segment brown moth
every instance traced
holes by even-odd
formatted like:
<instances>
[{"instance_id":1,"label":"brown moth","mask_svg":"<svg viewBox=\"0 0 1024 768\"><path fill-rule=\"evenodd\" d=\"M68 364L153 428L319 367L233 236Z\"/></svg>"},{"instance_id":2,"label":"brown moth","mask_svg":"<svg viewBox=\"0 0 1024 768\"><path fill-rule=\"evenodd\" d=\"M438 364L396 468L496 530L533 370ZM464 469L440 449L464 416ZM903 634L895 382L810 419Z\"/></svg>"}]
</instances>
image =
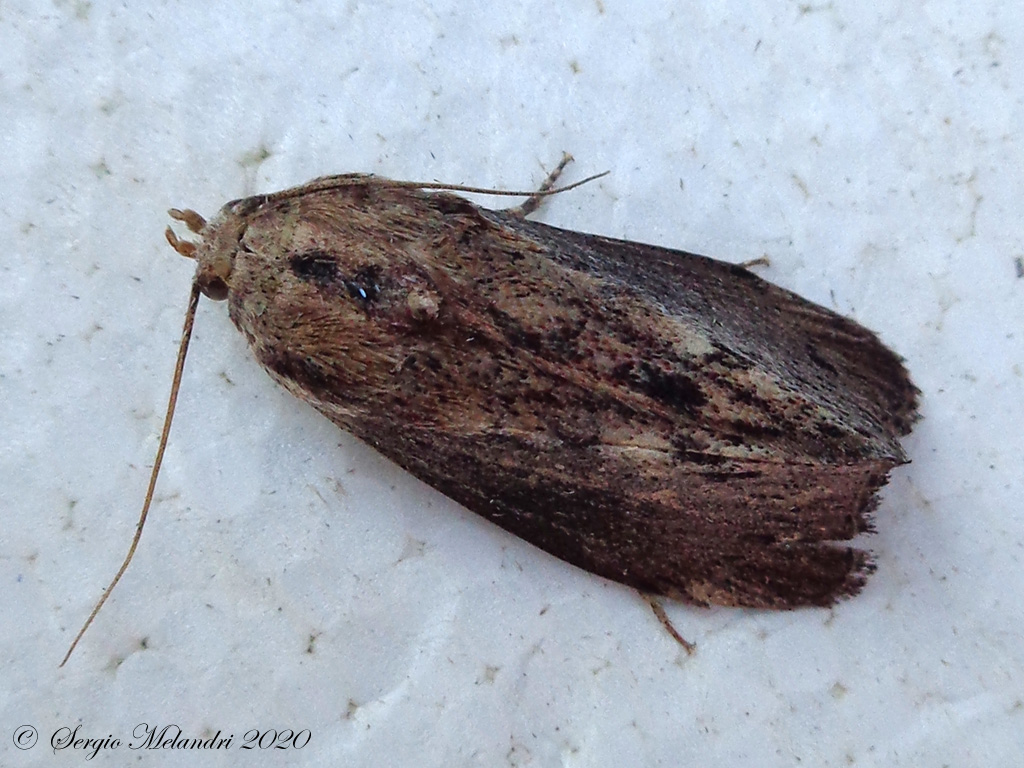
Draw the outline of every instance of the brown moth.
<instances>
[{"instance_id":1,"label":"brown moth","mask_svg":"<svg viewBox=\"0 0 1024 768\"><path fill-rule=\"evenodd\" d=\"M419 478L499 526L579 568L647 592L695 603L770 608L825 606L860 590L873 565L868 552L839 543L870 529L876 494L893 468L908 461L899 441L916 420L916 392L899 357L866 328L734 265L694 254L561 229L525 219L541 200L538 194L517 209L490 210L432 186L354 174L321 178L291 189L229 202L209 224L193 211L171 211L200 237L195 245L167 235L176 250L197 260L196 287L213 300L227 300L229 314L265 370L288 390ZM547 194L564 161L539 194Z\"/></svg>"},{"instance_id":2,"label":"brown moth","mask_svg":"<svg viewBox=\"0 0 1024 768\"><path fill-rule=\"evenodd\" d=\"M867 530L876 492L892 468L907 461L899 442L914 422L916 393L899 358L860 325L775 286L743 268L688 253L569 231L526 220L520 211L491 211L447 193L431 193L374 176L343 175L227 204L213 222L200 228L195 256L199 289L212 299L227 299L229 313L262 366L288 390L422 480L504 529L587 571L654 593L698 603L784 608L828 604L861 588L870 560L862 551L832 544Z\"/></svg>"}]
</instances>

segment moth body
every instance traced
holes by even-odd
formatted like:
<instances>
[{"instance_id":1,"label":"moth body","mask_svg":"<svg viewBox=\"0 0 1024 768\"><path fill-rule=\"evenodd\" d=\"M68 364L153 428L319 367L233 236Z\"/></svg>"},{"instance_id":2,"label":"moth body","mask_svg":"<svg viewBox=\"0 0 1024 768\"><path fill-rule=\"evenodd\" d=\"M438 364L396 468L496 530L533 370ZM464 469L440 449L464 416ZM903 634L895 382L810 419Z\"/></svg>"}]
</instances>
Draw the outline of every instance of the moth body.
<instances>
[{"instance_id":1,"label":"moth body","mask_svg":"<svg viewBox=\"0 0 1024 768\"><path fill-rule=\"evenodd\" d=\"M736 266L679 251L573 232L526 220L515 211L488 210L455 195L364 174L321 178L301 187L231 202L208 224L195 215L197 284L210 298L227 300L229 313L262 366L288 390L431 486L511 532L574 565L632 587L696 603L782 608L827 604L858 591L873 566L868 553L842 543L869 529L878 491L893 468L908 461L899 442L916 419L916 392L899 358L865 328Z\"/></svg>"}]
</instances>

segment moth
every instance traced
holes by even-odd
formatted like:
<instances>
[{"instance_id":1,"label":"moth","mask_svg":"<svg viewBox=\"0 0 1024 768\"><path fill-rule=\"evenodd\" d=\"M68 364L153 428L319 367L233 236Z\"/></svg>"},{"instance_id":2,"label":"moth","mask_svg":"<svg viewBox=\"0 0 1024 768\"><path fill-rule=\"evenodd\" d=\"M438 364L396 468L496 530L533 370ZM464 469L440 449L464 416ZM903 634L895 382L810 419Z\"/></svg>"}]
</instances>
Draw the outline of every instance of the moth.
<instances>
[{"instance_id":1,"label":"moth","mask_svg":"<svg viewBox=\"0 0 1024 768\"><path fill-rule=\"evenodd\" d=\"M744 267L690 253L562 229L527 219L568 161L568 155L537 194L515 209L489 210L452 193L472 188L416 184L360 174L323 177L292 189L228 202L209 223L195 212L171 210L199 239L182 241L168 228L170 245L198 263L193 292L221 301L262 367L286 389L435 489L526 541L584 570L653 594L693 603L782 609L827 605L859 591L874 566L869 552L842 542L872 529L871 514L891 470L908 460L899 442L917 418L917 393L900 358L865 327L764 280Z\"/></svg>"}]
</instances>

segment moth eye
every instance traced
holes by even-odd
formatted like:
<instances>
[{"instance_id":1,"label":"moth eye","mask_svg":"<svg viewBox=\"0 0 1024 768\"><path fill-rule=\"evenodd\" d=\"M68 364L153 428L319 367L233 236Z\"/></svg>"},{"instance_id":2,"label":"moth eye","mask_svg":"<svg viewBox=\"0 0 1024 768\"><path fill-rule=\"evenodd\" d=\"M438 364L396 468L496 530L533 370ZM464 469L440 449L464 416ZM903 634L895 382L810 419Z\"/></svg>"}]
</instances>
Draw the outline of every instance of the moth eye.
<instances>
[{"instance_id":1,"label":"moth eye","mask_svg":"<svg viewBox=\"0 0 1024 768\"><path fill-rule=\"evenodd\" d=\"M227 299L229 292L229 282L232 272L234 254L221 247L206 247L198 254L196 280L201 292L212 300L219 301Z\"/></svg>"},{"instance_id":2,"label":"moth eye","mask_svg":"<svg viewBox=\"0 0 1024 768\"><path fill-rule=\"evenodd\" d=\"M227 299L229 292L229 288L226 282L221 278L217 276L208 276L204 275L199 277L199 286L202 293L210 299L216 301L221 301Z\"/></svg>"}]
</instances>

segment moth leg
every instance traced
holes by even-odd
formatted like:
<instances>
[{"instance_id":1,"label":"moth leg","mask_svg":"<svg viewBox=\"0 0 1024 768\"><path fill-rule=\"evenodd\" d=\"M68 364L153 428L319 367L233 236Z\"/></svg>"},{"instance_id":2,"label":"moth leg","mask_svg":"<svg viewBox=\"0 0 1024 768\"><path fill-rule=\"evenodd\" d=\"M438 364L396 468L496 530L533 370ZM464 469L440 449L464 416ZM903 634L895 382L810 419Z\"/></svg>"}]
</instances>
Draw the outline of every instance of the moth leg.
<instances>
[{"instance_id":1,"label":"moth leg","mask_svg":"<svg viewBox=\"0 0 1024 768\"><path fill-rule=\"evenodd\" d=\"M555 184L564 169L574 159L570 154L563 152L562 158L556 168L552 171L536 193L528 198L521 205L507 209L507 213L521 218L525 218L537 209L543 201L547 193Z\"/></svg>"},{"instance_id":2,"label":"moth leg","mask_svg":"<svg viewBox=\"0 0 1024 768\"><path fill-rule=\"evenodd\" d=\"M661 602L655 596L645 593L639 593L650 606L655 615L666 630L685 650L688 655L693 655L696 648L695 644L684 639L675 628L668 617Z\"/></svg>"},{"instance_id":3,"label":"moth leg","mask_svg":"<svg viewBox=\"0 0 1024 768\"><path fill-rule=\"evenodd\" d=\"M739 265L745 269L749 269L753 267L760 266L769 267L771 263L769 258L765 256L748 260L739 263Z\"/></svg>"}]
</instances>

